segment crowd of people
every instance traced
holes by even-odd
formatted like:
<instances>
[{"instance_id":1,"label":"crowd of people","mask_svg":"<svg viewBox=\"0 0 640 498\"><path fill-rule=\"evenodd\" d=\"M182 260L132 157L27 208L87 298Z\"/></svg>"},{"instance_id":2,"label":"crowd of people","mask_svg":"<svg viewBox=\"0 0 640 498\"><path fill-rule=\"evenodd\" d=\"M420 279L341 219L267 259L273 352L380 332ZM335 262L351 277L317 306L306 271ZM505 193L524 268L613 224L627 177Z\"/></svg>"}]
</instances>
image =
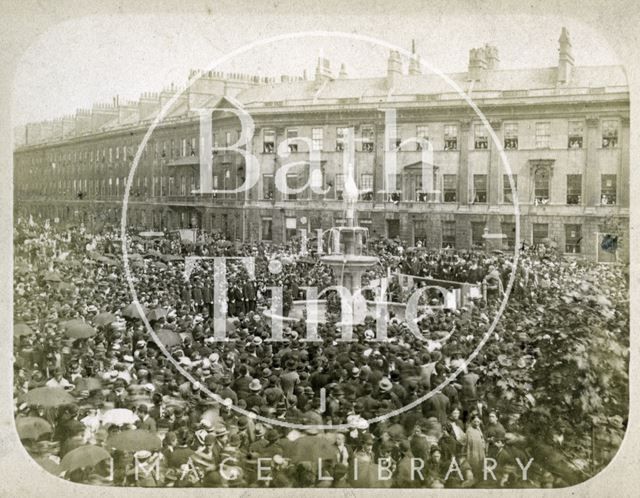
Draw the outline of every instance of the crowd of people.
<instances>
[{"instance_id":1,"label":"crowd of people","mask_svg":"<svg viewBox=\"0 0 640 498\"><path fill-rule=\"evenodd\" d=\"M26 449L47 471L76 482L118 486L309 487L555 487L569 484L565 475L535 458L520 418L531 406L524 397L500 404L499 390L482 366L495 355L522 356L521 343L511 338L522 332L522 317L543 313L540 308L591 275L599 275L611 300L624 299L627 281L622 268L565 260L555 254L522 254L509 303L490 340L458 377L409 410L400 410L428 393L461 367L486 334L502 300L499 293L457 309L430 310L417 322L423 338L417 337L397 318L390 319L387 341L375 341L376 324L370 317L354 328L354 341L340 343L341 331L333 314L318 328L319 342L305 342L306 323L285 323L283 342L271 341L271 322L262 312L270 306L269 287L282 286L285 314L307 285L322 289L336 283L333 273L312 255L299 256L296 244L279 246L257 242L229 242L220 236L204 235L195 243L165 236L146 240L131 232L126 240L130 268L139 302L163 347L157 346L138 314L127 285L118 230L104 230L94 235L82 227L64 228L22 219L15 225L14 263L14 391L16 426ZM491 276L506 284L512 271L512 255L469 251L441 251L404 247L400 241L371 241L368 250L380 257L380 264L370 270L367 280L400 273L475 284ZM237 260L228 261L227 342L216 341L212 316L214 279L211 260L198 261L185 279L185 255L255 257L255 272L250 272ZM528 344L522 370L534 368L536 348ZM163 348L198 382L188 381L164 355ZM397 301L403 290L396 280L390 291ZM77 459L83 451L96 457Z\"/></svg>"}]
</instances>

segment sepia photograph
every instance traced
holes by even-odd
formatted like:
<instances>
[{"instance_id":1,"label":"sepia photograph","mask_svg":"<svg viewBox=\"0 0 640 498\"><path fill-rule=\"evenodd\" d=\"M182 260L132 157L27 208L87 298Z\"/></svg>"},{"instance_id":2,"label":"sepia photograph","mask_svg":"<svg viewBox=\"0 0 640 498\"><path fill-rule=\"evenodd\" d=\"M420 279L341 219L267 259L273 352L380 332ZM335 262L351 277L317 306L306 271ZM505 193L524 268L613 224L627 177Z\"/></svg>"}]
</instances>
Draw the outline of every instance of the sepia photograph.
<instances>
[{"instance_id":1,"label":"sepia photograph","mask_svg":"<svg viewBox=\"0 0 640 498\"><path fill-rule=\"evenodd\" d=\"M564 16L446 12L437 17L392 7L340 11L315 5L314 12L255 9L246 2L228 12L214 5L211 11L112 13L75 17L51 26L23 51L14 76L12 99L12 255L4 255L12 269L12 428L36 472L53 479L98 487L125 488L257 488L388 489L457 489L460 494L481 490L572 487L598 476L619 451L629 422L630 296L630 87L627 69L601 29Z\"/></svg>"}]
</instances>

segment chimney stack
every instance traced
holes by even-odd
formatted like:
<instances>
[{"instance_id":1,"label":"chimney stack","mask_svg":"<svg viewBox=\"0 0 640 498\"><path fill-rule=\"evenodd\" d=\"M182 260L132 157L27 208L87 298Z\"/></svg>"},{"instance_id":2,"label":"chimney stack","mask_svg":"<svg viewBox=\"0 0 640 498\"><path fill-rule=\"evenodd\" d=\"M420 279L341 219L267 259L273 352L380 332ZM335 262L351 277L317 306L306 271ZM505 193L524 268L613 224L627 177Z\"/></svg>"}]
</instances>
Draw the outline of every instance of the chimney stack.
<instances>
[{"instance_id":1,"label":"chimney stack","mask_svg":"<svg viewBox=\"0 0 640 498\"><path fill-rule=\"evenodd\" d=\"M481 79L483 71L487 68L487 64L485 50L483 47L475 49L471 49L469 53L468 76L469 81L477 81Z\"/></svg>"},{"instance_id":2,"label":"chimney stack","mask_svg":"<svg viewBox=\"0 0 640 498\"><path fill-rule=\"evenodd\" d=\"M416 54L415 43L415 38L412 41L412 57L409 62L409 70L408 68L409 75L418 75L422 74L420 60L419 56Z\"/></svg>"},{"instance_id":3,"label":"chimney stack","mask_svg":"<svg viewBox=\"0 0 640 498\"><path fill-rule=\"evenodd\" d=\"M499 57L498 50L495 46L486 44L484 48L486 61L486 65L487 69L491 70L495 70L499 69Z\"/></svg>"},{"instance_id":4,"label":"chimney stack","mask_svg":"<svg viewBox=\"0 0 640 498\"><path fill-rule=\"evenodd\" d=\"M340 69L338 78L340 79L344 79L348 78L348 75L345 63L342 63Z\"/></svg>"},{"instance_id":5,"label":"chimney stack","mask_svg":"<svg viewBox=\"0 0 640 498\"><path fill-rule=\"evenodd\" d=\"M567 84L570 82L574 65L574 61L571 50L571 45L568 30L563 26L559 40L559 61L557 71L557 84Z\"/></svg>"},{"instance_id":6,"label":"chimney stack","mask_svg":"<svg viewBox=\"0 0 640 498\"><path fill-rule=\"evenodd\" d=\"M397 82L402 75L402 64L399 52L394 50L392 50L389 55L387 73L387 87L390 88L394 87Z\"/></svg>"},{"instance_id":7,"label":"chimney stack","mask_svg":"<svg viewBox=\"0 0 640 498\"><path fill-rule=\"evenodd\" d=\"M330 61L321 55L318 59L315 76L315 80L318 82L324 82L332 79L332 75L330 65Z\"/></svg>"}]
</instances>

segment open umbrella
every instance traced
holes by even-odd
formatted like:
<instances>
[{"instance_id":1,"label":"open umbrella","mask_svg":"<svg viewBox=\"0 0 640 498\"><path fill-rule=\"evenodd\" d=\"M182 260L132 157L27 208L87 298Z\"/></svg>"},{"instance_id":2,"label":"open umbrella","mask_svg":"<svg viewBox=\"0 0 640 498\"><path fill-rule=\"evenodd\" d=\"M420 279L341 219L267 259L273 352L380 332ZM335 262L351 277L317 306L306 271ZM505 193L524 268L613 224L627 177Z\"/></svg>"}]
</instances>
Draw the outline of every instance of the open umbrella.
<instances>
[{"instance_id":1,"label":"open umbrella","mask_svg":"<svg viewBox=\"0 0 640 498\"><path fill-rule=\"evenodd\" d=\"M101 312L94 317L93 321L95 325L100 326L104 326L108 325L117 320L117 316L112 313L106 312Z\"/></svg>"},{"instance_id":2,"label":"open umbrella","mask_svg":"<svg viewBox=\"0 0 640 498\"><path fill-rule=\"evenodd\" d=\"M16 426L20 439L31 439L35 440L39 439L42 435L51 433L53 429L49 422L39 417L22 417L16 419Z\"/></svg>"},{"instance_id":3,"label":"open umbrella","mask_svg":"<svg viewBox=\"0 0 640 498\"><path fill-rule=\"evenodd\" d=\"M132 303L126 307L122 312L122 316L129 318L136 319L142 319L142 316L141 316L137 306L135 303ZM141 305L143 314L145 315L149 312L145 307Z\"/></svg>"},{"instance_id":4,"label":"open umbrella","mask_svg":"<svg viewBox=\"0 0 640 498\"><path fill-rule=\"evenodd\" d=\"M75 380L75 391L79 392L84 391L89 391L89 392L101 389L102 387L102 382L99 378L93 377L86 377L84 378L80 378Z\"/></svg>"},{"instance_id":5,"label":"open umbrella","mask_svg":"<svg viewBox=\"0 0 640 498\"><path fill-rule=\"evenodd\" d=\"M153 321L158 320L161 318L166 317L167 313L168 312L163 309L158 307L149 311L146 316L149 321Z\"/></svg>"},{"instance_id":6,"label":"open umbrella","mask_svg":"<svg viewBox=\"0 0 640 498\"><path fill-rule=\"evenodd\" d=\"M54 282L61 282L62 280L61 276L60 276L59 272L54 271L44 272L43 278L45 281Z\"/></svg>"},{"instance_id":7,"label":"open umbrella","mask_svg":"<svg viewBox=\"0 0 640 498\"><path fill-rule=\"evenodd\" d=\"M158 251L153 249L151 249L147 251L147 255L153 257L160 258L162 255L163 254Z\"/></svg>"},{"instance_id":8,"label":"open umbrella","mask_svg":"<svg viewBox=\"0 0 640 498\"><path fill-rule=\"evenodd\" d=\"M37 405L45 407L56 407L75 403L75 398L68 393L64 389L57 387L48 387L46 386L33 389L24 394L22 400L24 402L31 406Z\"/></svg>"},{"instance_id":9,"label":"open umbrella","mask_svg":"<svg viewBox=\"0 0 640 498\"><path fill-rule=\"evenodd\" d=\"M94 466L102 461L110 458L111 456L108 451L101 447L92 445L85 445L74 449L67 453L63 458L60 465L60 469L64 471L72 471L78 469Z\"/></svg>"},{"instance_id":10,"label":"open umbrella","mask_svg":"<svg viewBox=\"0 0 640 498\"><path fill-rule=\"evenodd\" d=\"M69 337L77 339L82 338L86 338L94 336L98 332L91 325L81 320L71 320L63 323L64 331L65 335Z\"/></svg>"},{"instance_id":11,"label":"open umbrella","mask_svg":"<svg viewBox=\"0 0 640 498\"><path fill-rule=\"evenodd\" d=\"M132 260L134 261L130 261L129 263L132 268L144 268L144 262L141 260Z\"/></svg>"},{"instance_id":12,"label":"open umbrella","mask_svg":"<svg viewBox=\"0 0 640 498\"><path fill-rule=\"evenodd\" d=\"M14 337L18 337L30 335L34 333L34 331L27 325L23 323L18 323L14 325Z\"/></svg>"},{"instance_id":13,"label":"open umbrella","mask_svg":"<svg viewBox=\"0 0 640 498\"><path fill-rule=\"evenodd\" d=\"M183 343L180 337L177 333L167 329L160 329L156 334L161 343L166 347L171 347Z\"/></svg>"},{"instance_id":14,"label":"open umbrella","mask_svg":"<svg viewBox=\"0 0 640 498\"><path fill-rule=\"evenodd\" d=\"M168 268L168 266L164 263L160 261L157 261L153 263L153 265L154 267L159 269L163 269L163 270Z\"/></svg>"},{"instance_id":15,"label":"open umbrella","mask_svg":"<svg viewBox=\"0 0 640 498\"><path fill-rule=\"evenodd\" d=\"M143 259L142 255L141 255L137 253L131 253L133 254L128 254L127 258L131 261L142 261Z\"/></svg>"},{"instance_id":16,"label":"open umbrella","mask_svg":"<svg viewBox=\"0 0 640 498\"><path fill-rule=\"evenodd\" d=\"M154 451L160 449L162 445L161 440L154 434L145 430L135 429L137 430L126 430L115 434L109 437L106 442L106 447L124 451L129 451L133 452L143 450Z\"/></svg>"},{"instance_id":17,"label":"open umbrella","mask_svg":"<svg viewBox=\"0 0 640 498\"><path fill-rule=\"evenodd\" d=\"M104 424L110 424L119 426L123 425L132 424L139 420L139 417L129 409L116 408L107 411L101 415L101 419Z\"/></svg>"}]
</instances>

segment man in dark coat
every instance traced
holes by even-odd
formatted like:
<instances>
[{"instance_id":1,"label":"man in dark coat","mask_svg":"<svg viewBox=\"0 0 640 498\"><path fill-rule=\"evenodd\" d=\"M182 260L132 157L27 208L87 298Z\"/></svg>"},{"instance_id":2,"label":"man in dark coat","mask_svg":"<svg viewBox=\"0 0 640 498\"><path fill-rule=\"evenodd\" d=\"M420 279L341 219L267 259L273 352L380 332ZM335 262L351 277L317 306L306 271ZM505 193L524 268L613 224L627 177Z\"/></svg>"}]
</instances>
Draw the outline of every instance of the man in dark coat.
<instances>
[{"instance_id":1,"label":"man in dark coat","mask_svg":"<svg viewBox=\"0 0 640 498\"><path fill-rule=\"evenodd\" d=\"M245 298L246 311L256 311L256 291L254 283L252 280L247 280L243 287L244 300Z\"/></svg>"}]
</instances>

